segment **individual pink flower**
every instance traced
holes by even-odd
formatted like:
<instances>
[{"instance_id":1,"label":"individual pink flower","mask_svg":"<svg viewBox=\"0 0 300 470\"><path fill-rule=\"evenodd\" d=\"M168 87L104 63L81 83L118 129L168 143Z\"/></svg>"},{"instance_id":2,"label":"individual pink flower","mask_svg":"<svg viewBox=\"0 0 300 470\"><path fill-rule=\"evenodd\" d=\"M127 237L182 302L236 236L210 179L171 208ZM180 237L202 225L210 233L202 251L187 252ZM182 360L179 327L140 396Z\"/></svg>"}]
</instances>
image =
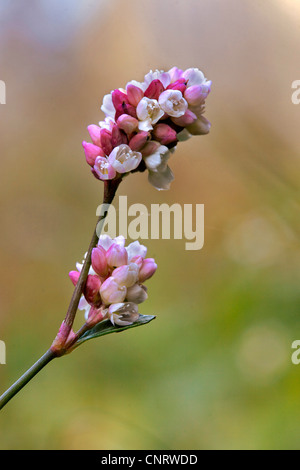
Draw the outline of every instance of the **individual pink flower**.
<instances>
[{"instance_id":1,"label":"individual pink flower","mask_svg":"<svg viewBox=\"0 0 300 470\"><path fill-rule=\"evenodd\" d=\"M127 173L137 168L142 159L142 153L134 151L127 145L123 144L114 148L108 157L108 161L111 166L117 172L122 174Z\"/></svg>"},{"instance_id":2,"label":"individual pink flower","mask_svg":"<svg viewBox=\"0 0 300 470\"><path fill-rule=\"evenodd\" d=\"M170 116L173 117L179 117L184 115L188 107L188 104L179 90L166 90L160 95L159 100L159 104L162 110Z\"/></svg>"},{"instance_id":3,"label":"individual pink flower","mask_svg":"<svg viewBox=\"0 0 300 470\"><path fill-rule=\"evenodd\" d=\"M100 156L96 158L93 168L97 176L102 180L109 180L113 179L116 175L116 171L115 169L106 157L100 157Z\"/></svg>"},{"instance_id":4,"label":"individual pink flower","mask_svg":"<svg viewBox=\"0 0 300 470\"><path fill-rule=\"evenodd\" d=\"M157 123L164 114L164 112L156 99L151 99L144 96L137 106L137 116L139 120L139 129L143 131L148 131L153 129L153 125Z\"/></svg>"}]
</instances>

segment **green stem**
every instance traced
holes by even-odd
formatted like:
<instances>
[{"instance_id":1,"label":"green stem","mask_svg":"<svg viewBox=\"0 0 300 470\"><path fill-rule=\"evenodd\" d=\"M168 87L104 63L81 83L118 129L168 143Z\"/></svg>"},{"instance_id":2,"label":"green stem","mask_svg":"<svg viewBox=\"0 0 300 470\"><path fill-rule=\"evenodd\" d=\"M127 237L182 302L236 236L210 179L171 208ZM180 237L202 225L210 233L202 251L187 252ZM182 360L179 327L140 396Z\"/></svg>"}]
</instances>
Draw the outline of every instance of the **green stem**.
<instances>
[{"instance_id":1,"label":"green stem","mask_svg":"<svg viewBox=\"0 0 300 470\"><path fill-rule=\"evenodd\" d=\"M49 349L39 360L20 377L0 398L0 409L2 409L25 385L39 372L53 359L57 356Z\"/></svg>"}]
</instances>

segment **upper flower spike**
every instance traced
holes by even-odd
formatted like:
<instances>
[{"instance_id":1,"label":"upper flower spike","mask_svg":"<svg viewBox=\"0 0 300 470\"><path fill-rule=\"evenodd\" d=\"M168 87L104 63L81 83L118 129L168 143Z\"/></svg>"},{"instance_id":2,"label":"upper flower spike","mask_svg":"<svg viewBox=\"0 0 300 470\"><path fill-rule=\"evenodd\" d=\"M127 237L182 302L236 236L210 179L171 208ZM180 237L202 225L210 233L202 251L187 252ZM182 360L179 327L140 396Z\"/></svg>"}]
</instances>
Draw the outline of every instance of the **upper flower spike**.
<instances>
[{"instance_id":1,"label":"upper flower spike","mask_svg":"<svg viewBox=\"0 0 300 470\"><path fill-rule=\"evenodd\" d=\"M133 80L127 84L125 88L116 89L104 96L101 108L105 115L105 120L100 122L98 126L93 124L87 127L92 143L83 142L86 160L90 166L95 177L101 180L109 180L134 171L142 171L147 167L149 182L158 189L169 189L170 184L174 177L167 163L178 142L186 140L193 135L204 135L210 131L211 124L203 115L205 108L205 101L211 89L211 83L198 68L190 68L185 71L173 66L168 72L160 71L151 71L145 75L143 83Z\"/></svg>"}]
</instances>

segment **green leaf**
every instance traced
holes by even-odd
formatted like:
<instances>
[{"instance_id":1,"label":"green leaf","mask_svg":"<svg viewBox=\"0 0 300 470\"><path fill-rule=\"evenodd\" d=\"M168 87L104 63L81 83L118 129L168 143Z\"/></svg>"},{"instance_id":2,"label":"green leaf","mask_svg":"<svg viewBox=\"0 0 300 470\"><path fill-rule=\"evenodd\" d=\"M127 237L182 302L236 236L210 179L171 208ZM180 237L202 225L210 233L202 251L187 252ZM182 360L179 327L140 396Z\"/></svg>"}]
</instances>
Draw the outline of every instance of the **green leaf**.
<instances>
[{"instance_id":1,"label":"green leaf","mask_svg":"<svg viewBox=\"0 0 300 470\"><path fill-rule=\"evenodd\" d=\"M109 334L114 333L118 333L124 331L128 329L133 328L144 325L152 321L156 317L152 315L140 315L137 321L130 325L124 326L120 326L114 325L108 320L104 320L82 335L74 345L76 347L88 340Z\"/></svg>"}]
</instances>

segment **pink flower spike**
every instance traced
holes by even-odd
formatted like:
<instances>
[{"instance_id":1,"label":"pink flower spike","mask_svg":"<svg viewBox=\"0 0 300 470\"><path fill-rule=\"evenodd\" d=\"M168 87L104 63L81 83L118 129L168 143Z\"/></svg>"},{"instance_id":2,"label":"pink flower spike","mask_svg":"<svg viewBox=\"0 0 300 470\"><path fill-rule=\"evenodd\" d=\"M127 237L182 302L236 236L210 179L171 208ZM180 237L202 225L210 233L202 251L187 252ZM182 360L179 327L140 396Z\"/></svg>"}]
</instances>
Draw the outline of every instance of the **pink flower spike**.
<instances>
[{"instance_id":1,"label":"pink flower spike","mask_svg":"<svg viewBox=\"0 0 300 470\"><path fill-rule=\"evenodd\" d=\"M144 96L150 99L153 99L158 100L158 99L160 95L164 90L164 87L160 80L156 79L150 83L148 87L144 93Z\"/></svg>"},{"instance_id":2,"label":"pink flower spike","mask_svg":"<svg viewBox=\"0 0 300 470\"><path fill-rule=\"evenodd\" d=\"M112 97L112 101L115 108L116 109L121 105L124 103L128 103L128 98L126 94L122 91L118 89L117 89L113 91L111 95Z\"/></svg>"},{"instance_id":3,"label":"pink flower spike","mask_svg":"<svg viewBox=\"0 0 300 470\"><path fill-rule=\"evenodd\" d=\"M105 155L109 155L111 152L113 148L112 142L111 141L112 139L111 132L110 132L106 129L101 129L100 136L100 140L101 146L105 154Z\"/></svg>"},{"instance_id":4,"label":"pink flower spike","mask_svg":"<svg viewBox=\"0 0 300 470\"><path fill-rule=\"evenodd\" d=\"M96 158L99 156L104 156L104 154L103 150L99 147L91 143L89 143L85 141L83 141L82 144L85 154L87 163L91 166L94 166Z\"/></svg>"},{"instance_id":5,"label":"pink flower spike","mask_svg":"<svg viewBox=\"0 0 300 470\"><path fill-rule=\"evenodd\" d=\"M108 265L112 268L121 267L119 266L127 265L128 261L128 255L126 249L122 246L116 243L113 243L107 251L106 253L106 257Z\"/></svg>"},{"instance_id":6,"label":"pink flower spike","mask_svg":"<svg viewBox=\"0 0 300 470\"><path fill-rule=\"evenodd\" d=\"M197 117L191 110L187 109L187 110L183 116L177 117L172 117L172 121L177 125L181 127L185 127L191 124L197 120Z\"/></svg>"},{"instance_id":7,"label":"pink flower spike","mask_svg":"<svg viewBox=\"0 0 300 470\"><path fill-rule=\"evenodd\" d=\"M92 251L91 258L92 266L94 270L100 277L104 277L106 276L108 271L108 267L106 257L106 251L103 247L98 245L98 246L93 249Z\"/></svg>"},{"instance_id":8,"label":"pink flower spike","mask_svg":"<svg viewBox=\"0 0 300 470\"><path fill-rule=\"evenodd\" d=\"M140 101L144 96L142 89L134 85L129 83L126 88L127 93L127 97L130 105L136 107Z\"/></svg>"},{"instance_id":9,"label":"pink flower spike","mask_svg":"<svg viewBox=\"0 0 300 470\"><path fill-rule=\"evenodd\" d=\"M150 132L142 131L132 137L129 142L129 147L134 151L140 151L144 146L149 138L150 134L148 133Z\"/></svg>"},{"instance_id":10,"label":"pink flower spike","mask_svg":"<svg viewBox=\"0 0 300 470\"><path fill-rule=\"evenodd\" d=\"M93 144L100 147L100 130L101 130L99 126L92 124L87 127L87 129L90 135Z\"/></svg>"},{"instance_id":11,"label":"pink flower spike","mask_svg":"<svg viewBox=\"0 0 300 470\"><path fill-rule=\"evenodd\" d=\"M116 175L116 171L109 162L107 158L105 157L97 157L95 163L93 170L94 170L96 176L101 180L109 180L113 179Z\"/></svg>"},{"instance_id":12,"label":"pink flower spike","mask_svg":"<svg viewBox=\"0 0 300 470\"><path fill-rule=\"evenodd\" d=\"M110 277L105 280L100 289L100 293L102 301L105 305L108 305L112 303L116 303L123 302L126 296L127 290L125 286L119 286L119 284L115 281L113 277Z\"/></svg>"},{"instance_id":13,"label":"pink flower spike","mask_svg":"<svg viewBox=\"0 0 300 470\"><path fill-rule=\"evenodd\" d=\"M117 124L121 130L122 129L128 135L130 135L138 129L138 120L131 116L127 114L122 114L117 120Z\"/></svg>"},{"instance_id":14,"label":"pink flower spike","mask_svg":"<svg viewBox=\"0 0 300 470\"><path fill-rule=\"evenodd\" d=\"M80 275L80 272L76 271L71 271L69 274L69 276L74 286L76 286L77 283Z\"/></svg>"},{"instance_id":15,"label":"pink flower spike","mask_svg":"<svg viewBox=\"0 0 300 470\"><path fill-rule=\"evenodd\" d=\"M167 145L177 140L177 134L175 130L173 129L168 125L163 123L158 123L154 128L152 134L155 140L159 142L163 145Z\"/></svg>"},{"instance_id":16,"label":"pink flower spike","mask_svg":"<svg viewBox=\"0 0 300 470\"><path fill-rule=\"evenodd\" d=\"M148 258L144 260L141 268L140 269L139 276L139 280L140 282L144 282L145 281L153 276L157 269L157 264L156 264L154 259L152 258Z\"/></svg>"}]
</instances>

